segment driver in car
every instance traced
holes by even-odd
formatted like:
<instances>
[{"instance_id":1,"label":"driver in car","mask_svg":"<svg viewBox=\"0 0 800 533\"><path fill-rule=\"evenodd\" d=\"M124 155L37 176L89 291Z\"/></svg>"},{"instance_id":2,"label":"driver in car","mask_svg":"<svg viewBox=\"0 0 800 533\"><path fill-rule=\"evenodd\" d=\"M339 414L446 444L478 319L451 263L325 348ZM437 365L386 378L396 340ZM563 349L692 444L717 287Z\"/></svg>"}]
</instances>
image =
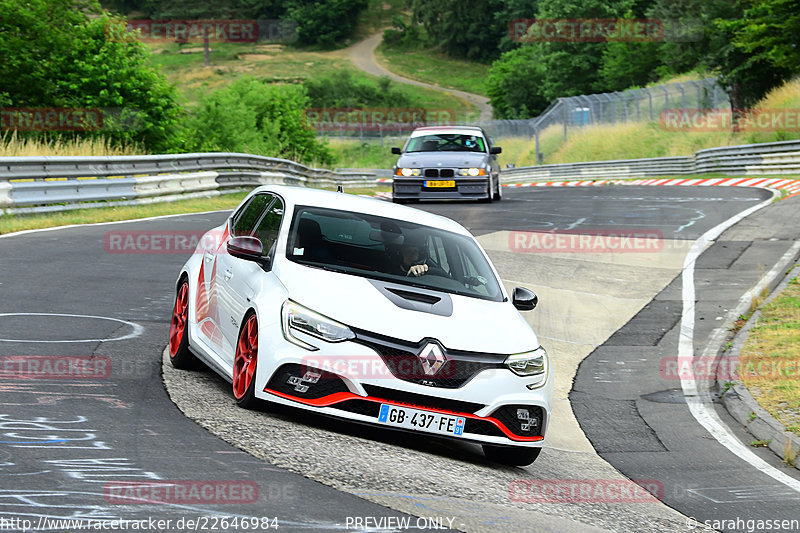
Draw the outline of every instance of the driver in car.
<instances>
[{"instance_id":1,"label":"driver in car","mask_svg":"<svg viewBox=\"0 0 800 533\"><path fill-rule=\"evenodd\" d=\"M427 273L430 267L426 264L425 243L424 238L420 239L406 238L399 249L399 255L395 270L397 274L401 275L419 277Z\"/></svg>"}]
</instances>

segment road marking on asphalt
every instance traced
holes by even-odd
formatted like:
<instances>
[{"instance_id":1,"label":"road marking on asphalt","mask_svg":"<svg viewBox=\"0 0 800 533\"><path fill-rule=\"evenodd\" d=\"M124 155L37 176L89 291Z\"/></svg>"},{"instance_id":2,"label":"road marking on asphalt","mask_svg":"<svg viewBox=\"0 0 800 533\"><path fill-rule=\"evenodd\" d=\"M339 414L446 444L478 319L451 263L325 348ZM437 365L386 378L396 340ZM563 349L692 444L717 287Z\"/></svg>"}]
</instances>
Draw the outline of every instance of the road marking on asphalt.
<instances>
[{"instance_id":1,"label":"road marking on asphalt","mask_svg":"<svg viewBox=\"0 0 800 533\"><path fill-rule=\"evenodd\" d=\"M735 503L745 501L776 501L797 500L800 496L793 489L770 485L765 486L723 487L717 487L688 489L688 492L696 495L716 503Z\"/></svg>"},{"instance_id":2,"label":"road marking on asphalt","mask_svg":"<svg viewBox=\"0 0 800 533\"><path fill-rule=\"evenodd\" d=\"M0 318L11 316L54 316L74 318L84 318L111 321L127 325L131 327L132 331L126 335L116 337L101 339L92 338L90 339L71 339L49 340L25 339L14 339L0 338L0 342L31 343L81 343L118 341L131 339L140 336L144 331L144 327L137 323L115 318L87 315L72 314L52 313L0 313Z\"/></svg>"},{"instance_id":3,"label":"road marking on asphalt","mask_svg":"<svg viewBox=\"0 0 800 533\"><path fill-rule=\"evenodd\" d=\"M800 493L800 481L791 477L769 464L744 445L729 429L710 406L712 405L711 390L698 388L698 382L690 371L690 377L681 377L681 386L691 413L698 422L721 444L741 459L768 476ZM705 249L720 235L727 229L751 214L773 202L773 197L741 212L711 229L696 240L685 259L682 275L682 292L683 304L678 351L679 358L694 359L695 296L694 273L696 261ZM782 271L784 262L789 262L800 249L800 241L797 241L755 288L745 294L740 300L737 308L729 312L729 316L737 316L742 312L741 307L750 305L753 295ZM709 358L716 353L720 340L725 333L724 328L717 328L712 335L702 357Z\"/></svg>"}]
</instances>

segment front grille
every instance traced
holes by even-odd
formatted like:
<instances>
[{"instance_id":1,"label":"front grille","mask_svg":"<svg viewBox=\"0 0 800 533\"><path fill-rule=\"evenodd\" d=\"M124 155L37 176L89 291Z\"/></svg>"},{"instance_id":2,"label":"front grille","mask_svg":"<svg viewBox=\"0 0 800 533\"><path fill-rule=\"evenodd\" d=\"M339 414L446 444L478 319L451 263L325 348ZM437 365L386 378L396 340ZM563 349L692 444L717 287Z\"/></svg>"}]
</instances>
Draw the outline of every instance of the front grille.
<instances>
[{"instance_id":1,"label":"front grille","mask_svg":"<svg viewBox=\"0 0 800 533\"><path fill-rule=\"evenodd\" d=\"M435 178L439 177L439 170L435 168L428 168L430 169L425 169L424 173L425 177L430 178Z\"/></svg>"},{"instance_id":2,"label":"front grille","mask_svg":"<svg viewBox=\"0 0 800 533\"><path fill-rule=\"evenodd\" d=\"M442 398L396 390L382 387L364 384L364 388L369 396L386 400L412 407L419 407L444 410L459 413L468 413L473 414L484 407L486 405L458 400Z\"/></svg>"},{"instance_id":3,"label":"front grille","mask_svg":"<svg viewBox=\"0 0 800 533\"><path fill-rule=\"evenodd\" d=\"M418 354L433 339L424 339L417 343L410 343L385 336L357 330L355 341L371 348L379 354L393 375L399 379L427 386L452 389L460 387L478 373L484 370L494 368L504 368L503 362L507 356L496 354L487 354L442 348L446 361L434 375L428 375Z\"/></svg>"},{"instance_id":4,"label":"front grille","mask_svg":"<svg viewBox=\"0 0 800 533\"><path fill-rule=\"evenodd\" d=\"M450 178L454 177L454 170L452 169L441 169L440 172L440 177L445 178Z\"/></svg>"},{"instance_id":5,"label":"front grille","mask_svg":"<svg viewBox=\"0 0 800 533\"><path fill-rule=\"evenodd\" d=\"M542 408L537 406L517 405L508 405L495 410L490 416L495 418L507 427L514 434L527 437L536 436L540 436L544 422L544 417ZM523 429L524 425L528 429Z\"/></svg>"},{"instance_id":6,"label":"front grille","mask_svg":"<svg viewBox=\"0 0 800 533\"><path fill-rule=\"evenodd\" d=\"M340 392L350 392L344 381L336 374L304 365L289 363L281 366L273 375L265 388L300 398L317 399Z\"/></svg>"}]
</instances>

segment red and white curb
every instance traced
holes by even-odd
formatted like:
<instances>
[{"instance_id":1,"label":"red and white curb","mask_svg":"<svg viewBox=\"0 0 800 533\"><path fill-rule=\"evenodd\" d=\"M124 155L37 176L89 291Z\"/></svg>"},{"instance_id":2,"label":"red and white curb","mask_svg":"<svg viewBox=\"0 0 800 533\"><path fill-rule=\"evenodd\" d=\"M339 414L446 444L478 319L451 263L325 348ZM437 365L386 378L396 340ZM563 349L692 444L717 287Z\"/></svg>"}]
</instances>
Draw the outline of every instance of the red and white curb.
<instances>
[{"instance_id":1,"label":"red and white curb","mask_svg":"<svg viewBox=\"0 0 800 533\"><path fill-rule=\"evenodd\" d=\"M636 179L630 180L615 179L605 180L555 181L545 181L525 183L515 183L503 184L504 187L526 187L559 186L576 187L585 186L620 185L656 186L729 186L752 187L762 187L783 190L787 192L787 197L800 194L800 179L775 178L729 177L727 178L707 178L703 179L691 178Z\"/></svg>"}]
</instances>

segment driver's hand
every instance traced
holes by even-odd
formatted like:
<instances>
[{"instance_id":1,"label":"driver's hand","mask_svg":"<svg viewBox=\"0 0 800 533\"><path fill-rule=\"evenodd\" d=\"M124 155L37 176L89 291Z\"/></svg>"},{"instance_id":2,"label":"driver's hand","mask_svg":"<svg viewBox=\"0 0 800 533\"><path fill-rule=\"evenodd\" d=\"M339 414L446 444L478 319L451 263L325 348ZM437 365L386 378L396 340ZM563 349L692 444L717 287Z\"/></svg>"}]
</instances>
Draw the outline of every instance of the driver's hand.
<instances>
[{"instance_id":1,"label":"driver's hand","mask_svg":"<svg viewBox=\"0 0 800 533\"><path fill-rule=\"evenodd\" d=\"M428 271L428 267L425 263L420 265L414 265L410 267L408 271L407 276L412 276L418 277L424 274Z\"/></svg>"}]
</instances>

